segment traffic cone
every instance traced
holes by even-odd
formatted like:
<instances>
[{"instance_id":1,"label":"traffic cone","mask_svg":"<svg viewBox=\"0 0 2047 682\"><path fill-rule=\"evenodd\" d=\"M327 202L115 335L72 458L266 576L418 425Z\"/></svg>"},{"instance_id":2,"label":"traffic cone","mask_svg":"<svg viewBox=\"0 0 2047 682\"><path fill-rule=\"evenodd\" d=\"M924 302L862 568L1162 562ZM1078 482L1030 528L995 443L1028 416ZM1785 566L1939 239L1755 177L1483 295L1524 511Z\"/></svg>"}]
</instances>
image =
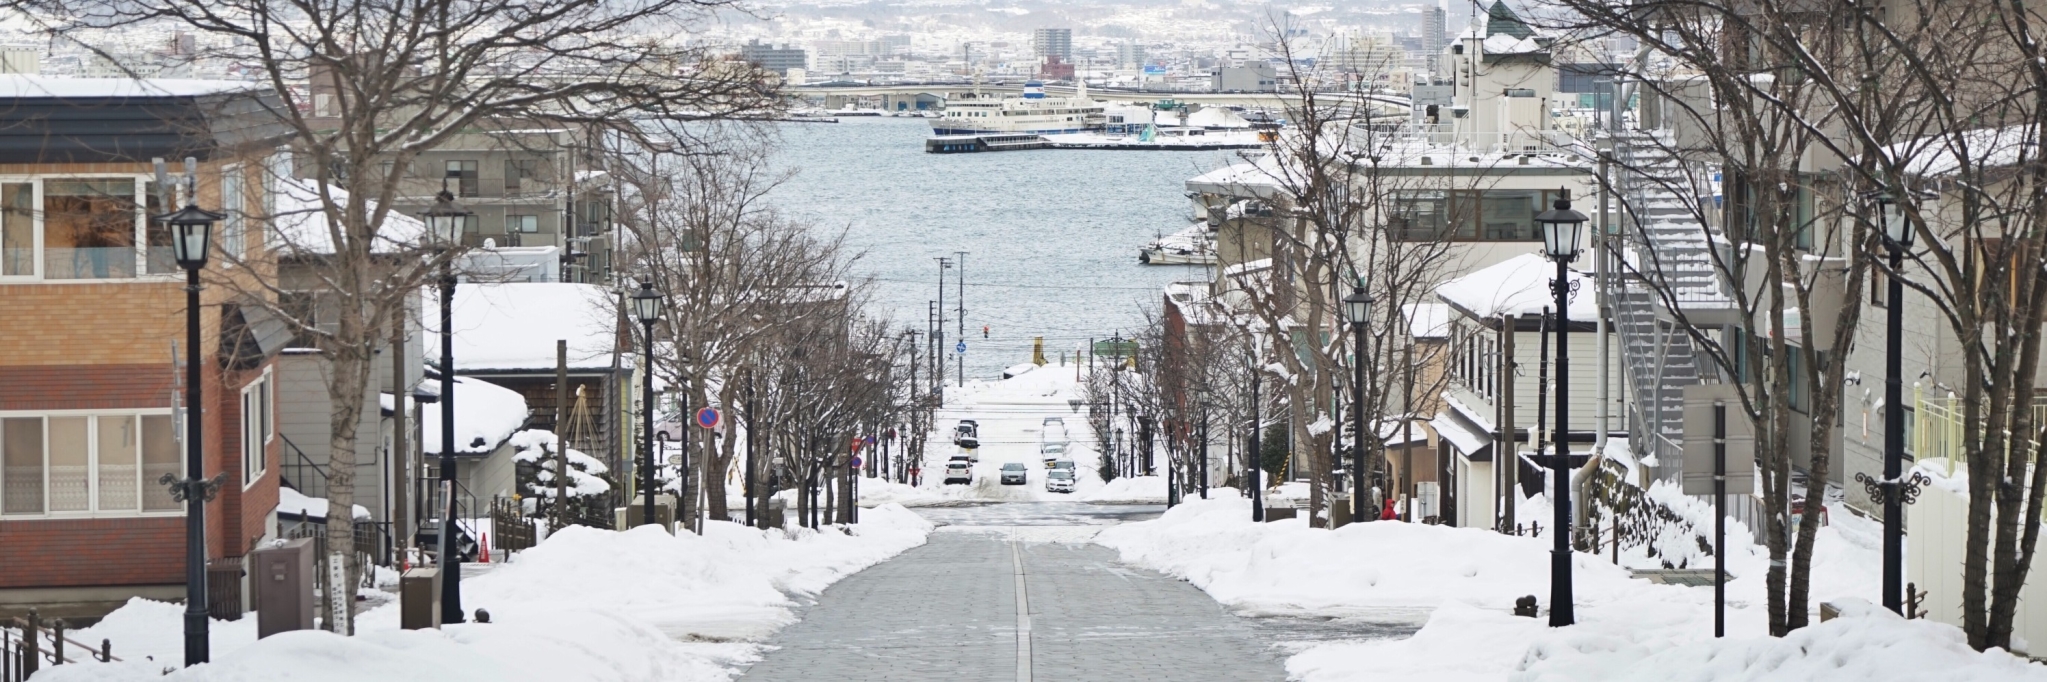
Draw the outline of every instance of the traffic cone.
<instances>
[{"instance_id":1,"label":"traffic cone","mask_svg":"<svg viewBox=\"0 0 2047 682\"><path fill-rule=\"evenodd\" d=\"M481 546L480 551L480 559L481 563L487 564L491 561L489 552L488 533L479 533Z\"/></svg>"}]
</instances>

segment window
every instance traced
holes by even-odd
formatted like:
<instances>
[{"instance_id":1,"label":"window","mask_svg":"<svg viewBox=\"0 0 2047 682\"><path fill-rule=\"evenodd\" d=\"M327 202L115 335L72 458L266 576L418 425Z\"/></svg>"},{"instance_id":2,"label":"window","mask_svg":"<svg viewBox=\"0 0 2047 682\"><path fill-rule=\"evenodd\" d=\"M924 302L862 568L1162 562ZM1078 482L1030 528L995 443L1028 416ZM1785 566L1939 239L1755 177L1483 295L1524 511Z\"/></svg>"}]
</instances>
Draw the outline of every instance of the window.
<instances>
[{"instance_id":1,"label":"window","mask_svg":"<svg viewBox=\"0 0 2047 682\"><path fill-rule=\"evenodd\" d=\"M0 515L103 513L176 512L179 506L156 480L166 474L184 475L173 418L168 413L60 414L0 417Z\"/></svg>"},{"instance_id":2,"label":"window","mask_svg":"<svg viewBox=\"0 0 2047 682\"><path fill-rule=\"evenodd\" d=\"M507 215L505 229L506 233L536 233L538 229L538 215Z\"/></svg>"},{"instance_id":3,"label":"window","mask_svg":"<svg viewBox=\"0 0 2047 682\"><path fill-rule=\"evenodd\" d=\"M181 270L176 262L170 226L151 220L145 224L146 249L145 256L145 270L150 274L175 274ZM164 197L158 192L158 184L152 181L144 183L145 216L161 215L169 212L163 201Z\"/></svg>"},{"instance_id":4,"label":"window","mask_svg":"<svg viewBox=\"0 0 2047 682\"><path fill-rule=\"evenodd\" d=\"M35 275L34 250L34 189L31 183L0 183L0 276L31 276Z\"/></svg>"},{"instance_id":5,"label":"window","mask_svg":"<svg viewBox=\"0 0 2047 682\"><path fill-rule=\"evenodd\" d=\"M508 159L504 161L505 182L505 195L509 197L519 196L522 192L538 190L534 185L540 181L540 159Z\"/></svg>"},{"instance_id":6,"label":"window","mask_svg":"<svg viewBox=\"0 0 2047 682\"><path fill-rule=\"evenodd\" d=\"M266 458L267 447L274 432L272 417L270 390L271 376L267 369L263 376L241 390L241 424L242 480L245 487L260 478L266 470L267 463Z\"/></svg>"},{"instance_id":7,"label":"window","mask_svg":"<svg viewBox=\"0 0 2047 682\"><path fill-rule=\"evenodd\" d=\"M1541 233L1533 218L1556 199L1556 191L1520 190L1422 191L1397 193L1388 222L1392 238L1404 241L1540 241Z\"/></svg>"},{"instance_id":8,"label":"window","mask_svg":"<svg viewBox=\"0 0 2047 682\"><path fill-rule=\"evenodd\" d=\"M240 166L232 166L223 170L221 189L222 200L221 209L224 215L219 251L227 257L226 262L232 264L244 255L246 244L247 217L244 190L244 169Z\"/></svg>"},{"instance_id":9,"label":"window","mask_svg":"<svg viewBox=\"0 0 2047 682\"><path fill-rule=\"evenodd\" d=\"M444 178L449 181L448 185L455 188L457 195L461 197L473 197L478 196L479 184L479 162L471 160L463 161L446 161Z\"/></svg>"},{"instance_id":10,"label":"window","mask_svg":"<svg viewBox=\"0 0 2047 682\"><path fill-rule=\"evenodd\" d=\"M104 279L133 277L136 273L137 249L136 240L141 218L136 200L137 182L131 178L92 178L88 179L52 179L44 181L43 276L47 279Z\"/></svg>"}]
</instances>

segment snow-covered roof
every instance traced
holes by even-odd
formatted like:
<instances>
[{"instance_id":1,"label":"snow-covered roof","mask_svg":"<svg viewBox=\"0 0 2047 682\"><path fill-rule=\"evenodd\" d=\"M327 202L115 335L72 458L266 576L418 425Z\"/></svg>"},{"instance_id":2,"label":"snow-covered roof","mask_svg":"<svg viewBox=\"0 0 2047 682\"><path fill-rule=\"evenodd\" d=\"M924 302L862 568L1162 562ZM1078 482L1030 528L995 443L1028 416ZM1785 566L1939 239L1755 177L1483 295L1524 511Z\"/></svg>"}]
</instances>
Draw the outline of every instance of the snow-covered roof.
<instances>
[{"instance_id":1,"label":"snow-covered roof","mask_svg":"<svg viewBox=\"0 0 2047 682\"><path fill-rule=\"evenodd\" d=\"M1472 431L1451 415L1444 413L1430 420L1429 424L1439 437L1447 441L1457 450L1468 457L1479 453L1492 443L1490 439Z\"/></svg>"},{"instance_id":2,"label":"snow-covered roof","mask_svg":"<svg viewBox=\"0 0 2047 682\"><path fill-rule=\"evenodd\" d=\"M1439 303L1418 303L1405 306L1407 315L1409 334L1413 339L1438 339L1447 338L1450 318L1450 306Z\"/></svg>"},{"instance_id":3,"label":"snow-covered roof","mask_svg":"<svg viewBox=\"0 0 2047 682\"><path fill-rule=\"evenodd\" d=\"M524 425L529 415L527 403L518 392L478 379L457 376L454 387L456 428L455 433L456 455L485 455L494 451ZM419 406L422 448L424 452L438 455L441 451L441 408L439 403ZM386 410L392 409L394 401L390 393L380 394L380 406ZM438 390L439 379L431 379L427 383L428 388Z\"/></svg>"},{"instance_id":4,"label":"snow-covered roof","mask_svg":"<svg viewBox=\"0 0 2047 682\"><path fill-rule=\"evenodd\" d=\"M280 487L276 511L279 515L292 516L302 519L326 519L330 502L324 498L315 498L309 497L290 487ZM352 505L353 519L367 519L371 517L369 510L361 505Z\"/></svg>"},{"instance_id":5,"label":"snow-covered roof","mask_svg":"<svg viewBox=\"0 0 2047 682\"><path fill-rule=\"evenodd\" d=\"M2037 126L2019 125L2001 128L1970 130L1910 140L1890 146L1886 152L1903 160L1906 172L1913 175L1936 176L1951 174L1963 169L1965 159L1971 168L1978 169L2013 166L2021 161L2037 159L2040 153L2042 130Z\"/></svg>"},{"instance_id":6,"label":"snow-covered roof","mask_svg":"<svg viewBox=\"0 0 2047 682\"><path fill-rule=\"evenodd\" d=\"M258 82L190 79L72 78L19 74L0 74L0 98L115 98L138 97L190 97L222 93L266 89L266 85Z\"/></svg>"},{"instance_id":7,"label":"snow-covered roof","mask_svg":"<svg viewBox=\"0 0 2047 682\"><path fill-rule=\"evenodd\" d=\"M1485 55L1529 54L1545 52L1544 48L1531 38L1518 38L1510 34L1497 33L1487 36L1482 45Z\"/></svg>"},{"instance_id":8,"label":"snow-covered roof","mask_svg":"<svg viewBox=\"0 0 2047 682\"><path fill-rule=\"evenodd\" d=\"M334 251L328 219L316 182L293 178L277 178L274 223L276 234L282 243L281 250L287 254L314 255L331 255ZM416 216L394 211L388 213L371 247L376 253L393 253L417 245L425 232L424 222ZM339 187L329 186L328 191L336 205L346 204L350 193ZM376 205L373 200L369 209L374 211Z\"/></svg>"},{"instance_id":9,"label":"snow-covered roof","mask_svg":"<svg viewBox=\"0 0 2047 682\"><path fill-rule=\"evenodd\" d=\"M612 365L612 354L617 343L617 325L610 292L601 286L575 283L465 283L457 286L453 309L455 367L458 372L486 370L553 370L557 364L556 341L568 340L568 366L573 369L609 369ZM430 321L438 319L438 291L428 289L425 307ZM438 347L438 330L428 330L428 347Z\"/></svg>"},{"instance_id":10,"label":"snow-covered roof","mask_svg":"<svg viewBox=\"0 0 2047 682\"><path fill-rule=\"evenodd\" d=\"M1259 196L1269 196L1279 188L1276 178L1281 177L1271 156L1267 155L1249 162L1232 164L1206 172L1187 181L1185 185L1189 191L1203 191L1224 194L1238 194L1248 191Z\"/></svg>"},{"instance_id":11,"label":"snow-covered roof","mask_svg":"<svg viewBox=\"0 0 2047 682\"><path fill-rule=\"evenodd\" d=\"M1212 127L1245 128L1249 127L1250 123L1235 112L1223 107L1205 107L1190 115L1186 120L1186 124L1191 126Z\"/></svg>"},{"instance_id":12,"label":"snow-covered roof","mask_svg":"<svg viewBox=\"0 0 2047 682\"><path fill-rule=\"evenodd\" d=\"M1484 318L1537 315L1556 302L1549 284L1556 274L1555 264L1539 254L1521 255L1436 286L1438 297L1469 315ZM1582 321L1595 319L1598 311L1596 288L1588 275L1570 269L1569 276L1577 285L1577 292L1570 298L1568 313L1571 319Z\"/></svg>"}]
</instances>

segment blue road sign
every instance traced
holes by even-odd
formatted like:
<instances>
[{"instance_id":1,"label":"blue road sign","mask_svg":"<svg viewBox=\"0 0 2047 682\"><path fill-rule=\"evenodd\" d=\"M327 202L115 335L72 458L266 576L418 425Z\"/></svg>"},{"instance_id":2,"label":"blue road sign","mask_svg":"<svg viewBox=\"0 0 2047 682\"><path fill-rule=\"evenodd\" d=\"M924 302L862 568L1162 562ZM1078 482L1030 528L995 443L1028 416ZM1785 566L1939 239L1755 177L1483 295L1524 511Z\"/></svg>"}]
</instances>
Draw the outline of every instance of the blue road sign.
<instances>
[{"instance_id":1,"label":"blue road sign","mask_svg":"<svg viewBox=\"0 0 2047 682\"><path fill-rule=\"evenodd\" d=\"M963 341L956 342L955 349L956 353L963 354L967 351L967 344Z\"/></svg>"}]
</instances>

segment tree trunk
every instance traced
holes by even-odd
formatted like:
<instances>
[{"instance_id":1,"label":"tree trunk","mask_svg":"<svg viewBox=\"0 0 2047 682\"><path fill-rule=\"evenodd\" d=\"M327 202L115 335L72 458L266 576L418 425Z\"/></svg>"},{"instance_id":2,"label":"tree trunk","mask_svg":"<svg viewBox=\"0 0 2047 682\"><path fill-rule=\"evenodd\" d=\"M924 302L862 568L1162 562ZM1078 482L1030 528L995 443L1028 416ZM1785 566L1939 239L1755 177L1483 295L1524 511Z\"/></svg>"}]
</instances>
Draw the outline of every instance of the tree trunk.
<instances>
[{"instance_id":1,"label":"tree trunk","mask_svg":"<svg viewBox=\"0 0 2047 682\"><path fill-rule=\"evenodd\" d=\"M357 429L363 407L363 397L373 370L371 353L365 351L368 345L366 341L338 354L331 367L330 453L328 467L328 510L326 522L326 629L337 634L352 635L355 598L354 536L353 519ZM356 331L355 338L368 339L360 316L343 314L340 325L344 332Z\"/></svg>"}]
</instances>

